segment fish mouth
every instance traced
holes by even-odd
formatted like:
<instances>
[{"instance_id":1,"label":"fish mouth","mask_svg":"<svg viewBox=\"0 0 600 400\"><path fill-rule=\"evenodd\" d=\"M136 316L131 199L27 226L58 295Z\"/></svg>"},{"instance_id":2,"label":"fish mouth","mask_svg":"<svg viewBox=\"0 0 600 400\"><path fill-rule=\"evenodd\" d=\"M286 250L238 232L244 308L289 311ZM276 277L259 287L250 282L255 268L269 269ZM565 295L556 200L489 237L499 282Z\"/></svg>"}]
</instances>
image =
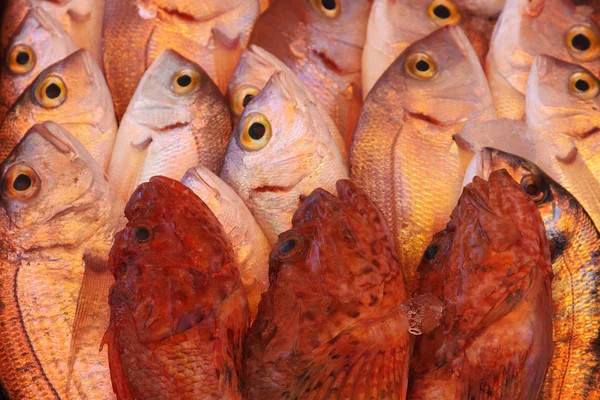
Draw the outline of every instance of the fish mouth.
<instances>
[{"instance_id":1,"label":"fish mouth","mask_svg":"<svg viewBox=\"0 0 600 400\"><path fill-rule=\"evenodd\" d=\"M44 123L34 125L27 133L31 133L35 132L41 136L55 147L59 151L64 154L73 153L75 152L75 150L63 132L63 128L55 122L49 121L42 122Z\"/></svg>"}]
</instances>

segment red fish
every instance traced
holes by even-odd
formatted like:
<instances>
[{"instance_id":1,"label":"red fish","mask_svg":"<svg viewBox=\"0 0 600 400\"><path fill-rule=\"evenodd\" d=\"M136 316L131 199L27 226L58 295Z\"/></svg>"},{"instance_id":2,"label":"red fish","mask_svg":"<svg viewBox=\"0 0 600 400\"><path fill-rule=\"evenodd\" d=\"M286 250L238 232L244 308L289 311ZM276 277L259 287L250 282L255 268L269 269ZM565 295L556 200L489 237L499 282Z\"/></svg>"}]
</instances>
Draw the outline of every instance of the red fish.
<instances>
[{"instance_id":1,"label":"red fish","mask_svg":"<svg viewBox=\"0 0 600 400\"><path fill-rule=\"evenodd\" d=\"M129 222L124 230L118 233L110 253L109 264L116 281L110 292L111 321L104 340L108 345L111 376L114 389L119 399L180 398L224 399L240 399L242 347L249 317L246 295L233 259L232 249L218 220L206 205L190 190L178 182L158 176L139 186L124 210Z\"/></svg>"},{"instance_id":2,"label":"red fish","mask_svg":"<svg viewBox=\"0 0 600 400\"><path fill-rule=\"evenodd\" d=\"M441 326L418 340L411 364L414 373L408 397L415 400L430 399L535 399L541 389L546 369L552 354L552 322L550 249L541 217L534 203L505 170L492 172L487 182L477 177L465 189L446 229L436 234L425 252L419 270L421 277L420 290L440 297L445 303L445 314L441 320Z\"/></svg>"}]
</instances>

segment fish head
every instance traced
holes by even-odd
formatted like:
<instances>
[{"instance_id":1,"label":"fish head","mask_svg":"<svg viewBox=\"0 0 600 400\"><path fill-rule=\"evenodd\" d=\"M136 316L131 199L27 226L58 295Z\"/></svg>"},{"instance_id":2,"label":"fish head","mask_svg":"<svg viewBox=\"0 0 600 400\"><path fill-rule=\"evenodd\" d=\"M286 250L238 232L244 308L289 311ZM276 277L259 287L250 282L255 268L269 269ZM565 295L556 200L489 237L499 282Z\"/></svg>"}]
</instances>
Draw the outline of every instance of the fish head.
<instances>
[{"instance_id":1,"label":"fish head","mask_svg":"<svg viewBox=\"0 0 600 400\"><path fill-rule=\"evenodd\" d=\"M205 319L216 315L222 302L237 288L241 285L237 268L233 262L231 246L218 220L206 205L189 189L182 184L166 177L157 176L137 187L124 210L128 221L126 228L117 234L109 258L109 265L116 279L111 298L129 307L132 312L137 335L142 343L156 343L188 330Z\"/></svg>"},{"instance_id":2,"label":"fish head","mask_svg":"<svg viewBox=\"0 0 600 400\"><path fill-rule=\"evenodd\" d=\"M535 129L540 129L579 138L584 138L600 129L600 81L590 71L579 65L570 63L547 55L540 55L534 60L529 79L526 100L527 105L526 112L528 125Z\"/></svg>"},{"instance_id":3,"label":"fish head","mask_svg":"<svg viewBox=\"0 0 600 400\"><path fill-rule=\"evenodd\" d=\"M6 56L2 63L0 74L0 92L4 95L0 96L0 106L3 115L8 111L14 102L27 88L38 75L42 71L47 67L64 58L78 49L77 45L58 23L46 12L40 8L33 8L28 13L18 29L13 35L8 44Z\"/></svg>"},{"instance_id":4,"label":"fish head","mask_svg":"<svg viewBox=\"0 0 600 400\"><path fill-rule=\"evenodd\" d=\"M485 76L477 56L469 41L460 27L455 25L449 25L439 29L408 47L392 64L374 87L381 87L382 94L377 94L384 97L379 101L400 105L405 111L439 125L447 125L474 119L481 115L490 116L494 115L491 93Z\"/></svg>"},{"instance_id":5,"label":"fish head","mask_svg":"<svg viewBox=\"0 0 600 400\"><path fill-rule=\"evenodd\" d=\"M52 122L45 122L32 127L0 166L1 182L0 200L11 222L12 234L19 238L23 247L33 246L38 247L60 244L75 244L92 235L98 227L97 221L100 201L108 191L108 184L102 170L89 153L69 132L59 125Z\"/></svg>"}]
</instances>

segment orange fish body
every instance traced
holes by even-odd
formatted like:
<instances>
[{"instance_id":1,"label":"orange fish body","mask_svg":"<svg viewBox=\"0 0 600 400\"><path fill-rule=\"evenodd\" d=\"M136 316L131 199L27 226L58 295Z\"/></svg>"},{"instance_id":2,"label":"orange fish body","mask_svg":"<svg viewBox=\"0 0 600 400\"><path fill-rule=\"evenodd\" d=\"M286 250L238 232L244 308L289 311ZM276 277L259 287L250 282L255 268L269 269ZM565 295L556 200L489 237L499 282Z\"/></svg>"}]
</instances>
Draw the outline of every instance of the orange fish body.
<instances>
[{"instance_id":1,"label":"orange fish body","mask_svg":"<svg viewBox=\"0 0 600 400\"><path fill-rule=\"evenodd\" d=\"M126 207L125 214L129 221L127 227L117 235L108 260L116 281L110 293L111 321L104 340L108 344L111 375L114 389L119 399L176 398L240 399L242 342L246 331L249 317L246 295L233 259L231 247L220 224L212 212L195 194L177 181L158 176L139 186Z\"/></svg>"},{"instance_id":2,"label":"orange fish body","mask_svg":"<svg viewBox=\"0 0 600 400\"><path fill-rule=\"evenodd\" d=\"M550 249L541 217L534 203L506 171L502 170L491 174L488 182L477 177L464 191L445 230L437 234L426 251L419 269L421 276L421 291L431 292L444 300L447 309L440 327L417 341L411 365L414 373L409 394L410 399L535 399L541 389L548 364L552 354L552 321Z\"/></svg>"},{"instance_id":3,"label":"orange fish body","mask_svg":"<svg viewBox=\"0 0 600 400\"><path fill-rule=\"evenodd\" d=\"M293 219L293 228L281 234L270 256L270 288L262 297L257 317L246 340L244 354L245 394L248 399L280 399L331 398L362 398L367 393L378 399L403 399L406 394L408 362L412 341L408 332L409 322L399 311L399 306L407 298L391 235L384 219L370 200L351 181L341 180L337 182L338 198L323 189L317 189L305 199Z\"/></svg>"}]
</instances>

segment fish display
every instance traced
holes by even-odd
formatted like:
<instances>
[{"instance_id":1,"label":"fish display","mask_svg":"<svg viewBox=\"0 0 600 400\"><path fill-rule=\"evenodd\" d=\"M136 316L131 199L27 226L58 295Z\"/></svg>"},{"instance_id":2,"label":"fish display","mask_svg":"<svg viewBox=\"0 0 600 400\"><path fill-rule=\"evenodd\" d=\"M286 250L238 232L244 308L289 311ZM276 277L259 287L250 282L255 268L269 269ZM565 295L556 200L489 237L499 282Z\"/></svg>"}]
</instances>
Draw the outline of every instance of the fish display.
<instances>
[{"instance_id":1,"label":"fish display","mask_svg":"<svg viewBox=\"0 0 600 400\"><path fill-rule=\"evenodd\" d=\"M103 341L108 344L111 376L114 389L118 399L167 398L240 399L242 351L249 316L245 290L235 263L231 246L221 225L213 213L191 190L180 183L166 177L156 176L138 187L127 204L125 214L128 220L127 226L116 235L115 242L110 252L109 265L115 277L115 282L110 292L111 315L109 328Z\"/></svg>"},{"instance_id":2,"label":"fish display","mask_svg":"<svg viewBox=\"0 0 600 400\"><path fill-rule=\"evenodd\" d=\"M269 280L268 276L270 247L266 237L256 222L251 212L231 187L205 167L197 166L187 171L181 180L183 184L190 188L210 209L218 219L233 248L234 258L247 294L251 320L252 322L256 316L262 293L266 292L269 286Z\"/></svg>"},{"instance_id":3,"label":"fish display","mask_svg":"<svg viewBox=\"0 0 600 400\"><path fill-rule=\"evenodd\" d=\"M292 217L298 206L300 197L309 195L316 187L334 191L337 180L348 178L348 168L335 140L332 136L325 121L321 118L316 105L302 87L296 84L294 79L289 78L283 70L273 75L263 90L246 107L237 126L232 135L226 155L221 178L235 190L252 212L271 245L275 243L279 234L291 228Z\"/></svg>"},{"instance_id":4,"label":"fish display","mask_svg":"<svg viewBox=\"0 0 600 400\"><path fill-rule=\"evenodd\" d=\"M331 116L349 147L362 102L361 73L362 54L371 4L369 0L291 0L287 1L275 1L256 21L250 42L263 48L287 64L315 95Z\"/></svg>"},{"instance_id":5,"label":"fish display","mask_svg":"<svg viewBox=\"0 0 600 400\"><path fill-rule=\"evenodd\" d=\"M79 48L71 38L51 16L40 8L36 8L27 13L19 29L15 32L8 45L7 55L2 64L0 71L0 95L0 124L4 119L6 114L17 99L44 69L68 56Z\"/></svg>"},{"instance_id":6,"label":"fish display","mask_svg":"<svg viewBox=\"0 0 600 400\"><path fill-rule=\"evenodd\" d=\"M107 257L114 234L125 224L122 214L123 203L107 181L101 168L83 146L62 127L54 123L48 122L32 127L0 166L1 181L0 200L2 251L0 255L0 303L0 378L7 392L13 399L113 398L106 351L98 352L99 344L109 321L108 292L113 279L108 266Z\"/></svg>"},{"instance_id":7,"label":"fish display","mask_svg":"<svg viewBox=\"0 0 600 400\"><path fill-rule=\"evenodd\" d=\"M537 206L543 220L552 251L552 266L554 277L552 282L554 347L541 398L546 399L566 398L591 399L600 398L600 379L597 372L600 367L600 353L597 348L600 325L600 299L598 291L600 284L600 235L596 227L579 202L567 191L549 177L535 165L523 158L494 149L484 148L471 162L477 174L487 178L494 170L504 169L519 183Z\"/></svg>"},{"instance_id":8,"label":"fish display","mask_svg":"<svg viewBox=\"0 0 600 400\"><path fill-rule=\"evenodd\" d=\"M440 327L417 339L411 364L412 371L408 399L535 399L542 386L546 370L552 354L552 316L550 248L542 220L535 204L505 170L490 173L488 182L476 176L472 183L466 186L445 230L436 234L424 253L419 269L420 277L419 291L438 295L446 306Z\"/></svg>"},{"instance_id":9,"label":"fish display","mask_svg":"<svg viewBox=\"0 0 600 400\"><path fill-rule=\"evenodd\" d=\"M577 6L569 0L506 0L506 4L499 18L491 40L485 66L498 115L502 118L523 119L525 115L525 97L528 78L532 63L537 55L546 54L567 61L583 65L595 74L600 73L600 31L594 9L587 5Z\"/></svg>"},{"instance_id":10,"label":"fish display","mask_svg":"<svg viewBox=\"0 0 600 400\"><path fill-rule=\"evenodd\" d=\"M117 119L120 121L145 71L164 50L171 49L202 67L224 94L230 77L236 65L242 51L248 43L252 28L259 15L259 0L215 0L196 2L189 0L180 1L164 0L135 1L125 0L106 0L106 6L103 30L104 44L104 63L107 80L113 94ZM128 42L127 50L122 47L124 39Z\"/></svg>"},{"instance_id":11,"label":"fish display","mask_svg":"<svg viewBox=\"0 0 600 400\"><path fill-rule=\"evenodd\" d=\"M220 171L231 133L231 117L225 99L211 79L201 67L172 50L165 50L146 71L134 95L120 124L108 171L108 175L117 186L124 199L128 199L138 185L148 180L153 176L160 175L179 180L189 168L202 164L215 173Z\"/></svg>"},{"instance_id":12,"label":"fish display","mask_svg":"<svg viewBox=\"0 0 600 400\"><path fill-rule=\"evenodd\" d=\"M61 125L80 141L105 172L112 152L117 128L110 92L100 69L89 52L81 49L45 69L17 100L6 116L0 127L0 158L4 159L31 126L46 121L53 121Z\"/></svg>"},{"instance_id":13,"label":"fish display","mask_svg":"<svg viewBox=\"0 0 600 400\"><path fill-rule=\"evenodd\" d=\"M381 209L394 235L401 266L411 294L416 287L417 275L416 269L432 235L443 228L460 194L464 169L469 162L460 158L460 150L452 138L468 122L495 118L491 95L483 70L471 45L460 27L452 25L440 29L408 47L379 80L365 101L357 127L351 153L351 176ZM445 175L442 180L437 173Z\"/></svg>"}]
</instances>

